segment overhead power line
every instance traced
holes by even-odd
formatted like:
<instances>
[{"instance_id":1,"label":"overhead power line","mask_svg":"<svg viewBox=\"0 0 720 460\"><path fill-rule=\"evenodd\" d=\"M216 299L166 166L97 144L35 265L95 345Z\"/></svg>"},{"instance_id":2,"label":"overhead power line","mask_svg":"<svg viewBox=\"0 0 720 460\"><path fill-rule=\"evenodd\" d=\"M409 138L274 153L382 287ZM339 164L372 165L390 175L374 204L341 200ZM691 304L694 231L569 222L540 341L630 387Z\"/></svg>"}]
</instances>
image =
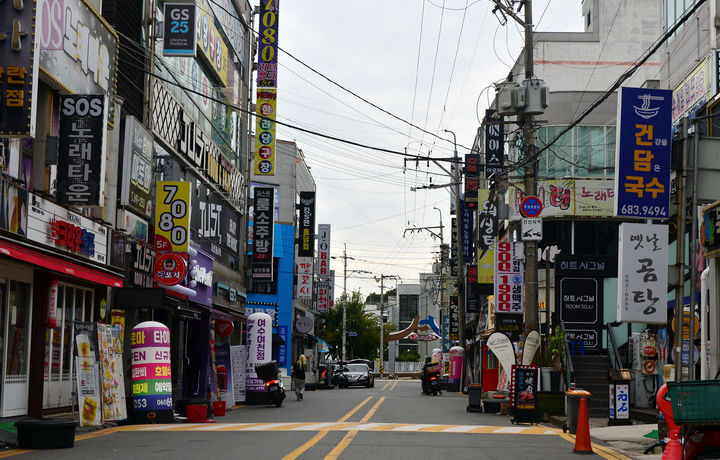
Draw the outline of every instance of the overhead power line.
<instances>
[{"instance_id":1,"label":"overhead power line","mask_svg":"<svg viewBox=\"0 0 720 460\"><path fill-rule=\"evenodd\" d=\"M547 150L565 134L578 124L597 108L626 81L678 30L698 9L706 0L699 0L672 26L628 69L599 97L589 106L574 120L569 125L564 128L548 143L542 148L535 151L532 155L528 155L524 160L518 162L506 170L506 172L516 171L536 161L540 154Z\"/></svg>"}]
</instances>

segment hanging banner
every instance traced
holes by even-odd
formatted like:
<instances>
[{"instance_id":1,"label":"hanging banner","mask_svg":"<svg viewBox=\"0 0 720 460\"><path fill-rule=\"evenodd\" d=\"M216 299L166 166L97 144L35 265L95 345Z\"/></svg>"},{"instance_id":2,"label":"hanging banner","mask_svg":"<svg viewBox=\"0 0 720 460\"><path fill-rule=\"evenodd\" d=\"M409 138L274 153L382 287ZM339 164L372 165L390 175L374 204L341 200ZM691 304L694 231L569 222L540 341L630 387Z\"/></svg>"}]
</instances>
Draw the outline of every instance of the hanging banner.
<instances>
[{"instance_id":1,"label":"hanging banner","mask_svg":"<svg viewBox=\"0 0 720 460\"><path fill-rule=\"evenodd\" d=\"M276 149L276 128L277 92L277 88L263 88L259 87L257 90L256 107L256 124L254 144L255 146L255 152L254 161L255 165L254 172L255 176L274 176Z\"/></svg>"},{"instance_id":2,"label":"hanging banner","mask_svg":"<svg viewBox=\"0 0 720 460\"><path fill-rule=\"evenodd\" d=\"M220 400L226 401L226 407L232 407L235 403L235 399L233 381L231 350L230 344L226 342L226 343L215 346L215 357L217 380L217 387L220 394Z\"/></svg>"},{"instance_id":3,"label":"hanging banner","mask_svg":"<svg viewBox=\"0 0 720 460\"><path fill-rule=\"evenodd\" d=\"M490 177L496 174L502 174L504 169L504 128L502 116L498 116L495 110L489 109L486 112L484 121L485 137L485 165L486 177Z\"/></svg>"},{"instance_id":4,"label":"hanging banner","mask_svg":"<svg viewBox=\"0 0 720 460\"><path fill-rule=\"evenodd\" d=\"M190 182L182 181L158 181L156 187L155 232L155 250L159 252L188 252L189 240L190 204Z\"/></svg>"},{"instance_id":5,"label":"hanging banner","mask_svg":"<svg viewBox=\"0 0 720 460\"><path fill-rule=\"evenodd\" d=\"M38 67L38 56L39 48L36 41L36 1L13 2L0 3L0 31L5 36L0 42L0 99L0 136L12 136L35 137Z\"/></svg>"},{"instance_id":6,"label":"hanging banner","mask_svg":"<svg viewBox=\"0 0 720 460\"><path fill-rule=\"evenodd\" d=\"M619 92L618 98L615 175L616 215L649 219L669 218L670 178L672 90L622 87Z\"/></svg>"},{"instance_id":7,"label":"hanging banner","mask_svg":"<svg viewBox=\"0 0 720 460\"><path fill-rule=\"evenodd\" d=\"M60 113L57 164L57 204L83 207L104 205L105 171L105 129L107 121L107 107L105 95L60 95Z\"/></svg>"},{"instance_id":8,"label":"hanging banner","mask_svg":"<svg viewBox=\"0 0 720 460\"><path fill-rule=\"evenodd\" d=\"M618 269L618 321L657 324L667 324L667 312L666 303L668 279L668 225L621 223L619 234Z\"/></svg>"},{"instance_id":9,"label":"hanging banner","mask_svg":"<svg viewBox=\"0 0 720 460\"><path fill-rule=\"evenodd\" d=\"M496 277L494 294L495 298L495 313L516 313L520 314L524 312L523 297L523 281L524 277L523 262L515 258L514 243L503 241L496 242L495 261L495 269Z\"/></svg>"},{"instance_id":10,"label":"hanging banner","mask_svg":"<svg viewBox=\"0 0 720 460\"><path fill-rule=\"evenodd\" d=\"M277 88L278 48L279 0L261 0L259 12L259 28L257 88L269 87Z\"/></svg>"},{"instance_id":11,"label":"hanging banner","mask_svg":"<svg viewBox=\"0 0 720 460\"><path fill-rule=\"evenodd\" d=\"M196 21L196 12L195 5L191 3L173 3L167 2L163 4L164 12L163 56L173 56L196 57L196 33L195 29Z\"/></svg>"},{"instance_id":12,"label":"hanging banner","mask_svg":"<svg viewBox=\"0 0 720 460\"><path fill-rule=\"evenodd\" d=\"M252 267L252 280L273 281L273 243L274 221L273 211L274 195L274 189L271 187L256 187L254 191L253 240L252 248L253 252Z\"/></svg>"},{"instance_id":13,"label":"hanging banner","mask_svg":"<svg viewBox=\"0 0 720 460\"><path fill-rule=\"evenodd\" d=\"M301 191L299 207L300 214L299 223L299 236L298 257L314 257L315 241L315 208L316 192Z\"/></svg>"}]
</instances>

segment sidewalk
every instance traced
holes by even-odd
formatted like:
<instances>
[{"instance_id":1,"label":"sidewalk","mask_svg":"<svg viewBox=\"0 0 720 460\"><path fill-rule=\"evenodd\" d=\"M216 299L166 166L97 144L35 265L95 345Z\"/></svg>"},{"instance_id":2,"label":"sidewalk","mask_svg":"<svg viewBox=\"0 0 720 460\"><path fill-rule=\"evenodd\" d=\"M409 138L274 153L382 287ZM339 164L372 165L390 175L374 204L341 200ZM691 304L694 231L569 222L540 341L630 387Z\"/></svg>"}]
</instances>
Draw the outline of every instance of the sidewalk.
<instances>
[{"instance_id":1,"label":"sidewalk","mask_svg":"<svg viewBox=\"0 0 720 460\"><path fill-rule=\"evenodd\" d=\"M604 418L595 417L589 419L590 433L591 439L601 441L631 458L650 460L659 460L663 456L660 447L656 447L652 452L647 455L643 454L645 450L658 442L657 437L657 424L637 424L618 426L608 426L608 418ZM556 416L552 416L550 423L561 428L566 421L566 417Z\"/></svg>"}]
</instances>

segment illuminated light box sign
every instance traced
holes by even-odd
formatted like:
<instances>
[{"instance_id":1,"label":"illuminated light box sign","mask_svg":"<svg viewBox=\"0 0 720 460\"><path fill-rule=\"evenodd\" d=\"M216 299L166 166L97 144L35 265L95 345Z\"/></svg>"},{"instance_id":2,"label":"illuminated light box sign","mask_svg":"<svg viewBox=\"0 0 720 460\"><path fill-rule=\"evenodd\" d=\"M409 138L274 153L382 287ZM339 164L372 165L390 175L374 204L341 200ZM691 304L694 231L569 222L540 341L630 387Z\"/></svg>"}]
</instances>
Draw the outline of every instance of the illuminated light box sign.
<instances>
[{"instance_id":1,"label":"illuminated light box sign","mask_svg":"<svg viewBox=\"0 0 720 460\"><path fill-rule=\"evenodd\" d=\"M150 321L138 324L131 331L132 384L133 410L138 411L173 410L172 391L170 349L170 336L169 329L161 323Z\"/></svg>"}]
</instances>

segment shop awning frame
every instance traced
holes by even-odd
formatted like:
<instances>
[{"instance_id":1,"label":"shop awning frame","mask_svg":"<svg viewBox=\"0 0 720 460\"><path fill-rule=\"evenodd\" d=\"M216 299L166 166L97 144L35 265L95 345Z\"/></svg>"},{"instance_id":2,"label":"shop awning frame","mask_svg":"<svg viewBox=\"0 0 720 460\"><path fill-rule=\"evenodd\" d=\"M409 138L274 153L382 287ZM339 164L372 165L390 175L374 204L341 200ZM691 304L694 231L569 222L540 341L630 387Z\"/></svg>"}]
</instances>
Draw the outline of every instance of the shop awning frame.
<instances>
[{"instance_id":1,"label":"shop awning frame","mask_svg":"<svg viewBox=\"0 0 720 460\"><path fill-rule=\"evenodd\" d=\"M70 276L100 284L113 287L123 287L123 278L118 276L95 269L81 266L55 257L48 253L44 253L2 240L0 240L0 254L51 270L67 276Z\"/></svg>"}]
</instances>

